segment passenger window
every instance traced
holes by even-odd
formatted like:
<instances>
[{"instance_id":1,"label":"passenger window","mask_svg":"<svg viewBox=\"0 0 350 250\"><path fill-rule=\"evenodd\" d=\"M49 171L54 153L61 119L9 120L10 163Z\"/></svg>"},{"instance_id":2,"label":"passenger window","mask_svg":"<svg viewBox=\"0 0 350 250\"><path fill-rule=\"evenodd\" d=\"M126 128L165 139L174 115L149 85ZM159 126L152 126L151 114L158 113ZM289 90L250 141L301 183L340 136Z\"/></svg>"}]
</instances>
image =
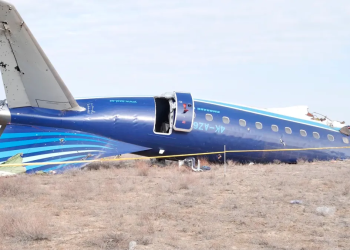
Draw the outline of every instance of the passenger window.
<instances>
[{"instance_id":1,"label":"passenger window","mask_svg":"<svg viewBox=\"0 0 350 250\"><path fill-rule=\"evenodd\" d=\"M307 132L304 130L300 130L300 134L304 137L308 136L307 135Z\"/></svg>"},{"instance_id":2,"label":"passenger window","mask_svg":"<svg viewBox=\"0 0 350 250\"><path fill-rule=\"evenodd\" d=\"M285 131L287 134L292 134L292 129L288 127L287 128L286 126Z\"/></svg>"},{"instance_id":3,"label":"passenger window","mask_svg":"<svg viewBox=\"0 0 350 250\"><path fill-rule=\"evenodd\" d=\"M242 119L240 119L239 122L240 126L245 127L246 125L246 121Z\"/></svg>"},{"instance_id":4,"label":"passenger window","mask_svg":"<svg viewBox=\"0 0 350 250\"><path fill-rule=\"evenodd\" d=\"M345 137L343 137L343 141L345 144L349 144L349 139Z\"/></svg>"},{"instance_id":5,"label":"passenger window","mask_svg":"<svg viewBox=\"0 0 350 250\"><path fill-rule=\"evenodd\" d=\"M257 129L262 129L263 127L262 123L258 122L255 123Z\"/></svg>"},{"instance_id":6,"label":"passenger window","mask_svg":"<svg viewBox=\"0 0 350 250\"><path fill-rule=\"evenodd\" d=\"M329 134L328 133L327 137L329 141L334 141L334 136Z\"/></svg>"},{"instance_id":7,"label":"passenger window","mask_svg":"<svg viewBox=\"0 0 350 250\"><path fill-rule=\"evenodd\" d=\"M225 116L222 118L223 122L223 123L228 124L230 123L230 119L227 117Z\"/></svg>"},{"instance_id":8,"label":"passenger window","mask_svg":"<svg viewBox=\"0 0 350 250\"><path fill-rule=\"evenodd\" d=\"M315 132L313 132L313 137L317 139L321 138L320 137L319 133Z\"/></svg>"},{"instance_id":9,"label":"passenger window","mask_svg":"<svg viewBox=\"0 0 350 250\"><path fill-rule=\"evenodd\" d=\"M213 116L210 114L206 114L205 118L206 118L207 121L213 121Z\"/></svg>"},{"instance_id":10,"label":"passenger window","mask_svg":"<svg viewBox=\"0 0 350 250\"><path fill-rule=\"evenodd\" d=\"M277 132L279 131L277 130L279 130L277 125L272 125L271 127L272 131Z\"/></svg>"}]
</instances>

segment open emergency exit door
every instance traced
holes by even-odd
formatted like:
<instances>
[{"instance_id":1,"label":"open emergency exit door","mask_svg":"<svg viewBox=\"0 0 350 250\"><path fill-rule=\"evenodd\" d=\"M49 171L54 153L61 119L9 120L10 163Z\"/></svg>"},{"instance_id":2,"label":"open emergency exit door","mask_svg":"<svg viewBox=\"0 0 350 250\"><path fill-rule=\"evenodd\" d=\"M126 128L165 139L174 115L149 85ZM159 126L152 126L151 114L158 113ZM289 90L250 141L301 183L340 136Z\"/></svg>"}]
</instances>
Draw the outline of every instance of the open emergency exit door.
<instances>
[{"instance_id":1,"label":"open emergency exit door","mask_svg":"<svg viewBox=\"0 0 350 250\"><path fill-rule=\"evenodd\" d=\"M195 114L194 103L193 99L190 93L173 92L171 93L166 93L160 96L154 97L155 101L155 116L154 133L161 134L170 135L173 130L178 131L184 132L188 132L192 131L194 118Z\"/></svg>"},{"instance_id":2,"label":"open emergency exit door","mask_svg":"<svg viewBox=\"0 0 350 250\"><path fill-rule=\"evenodd\" d=\"M190 93L183 93L175 92L174 95L175 96L176 110L174 122L174 130L179 131L185 132L189 132L192 130L194 117L194 102Z\"/></svg>"}]
</instances>

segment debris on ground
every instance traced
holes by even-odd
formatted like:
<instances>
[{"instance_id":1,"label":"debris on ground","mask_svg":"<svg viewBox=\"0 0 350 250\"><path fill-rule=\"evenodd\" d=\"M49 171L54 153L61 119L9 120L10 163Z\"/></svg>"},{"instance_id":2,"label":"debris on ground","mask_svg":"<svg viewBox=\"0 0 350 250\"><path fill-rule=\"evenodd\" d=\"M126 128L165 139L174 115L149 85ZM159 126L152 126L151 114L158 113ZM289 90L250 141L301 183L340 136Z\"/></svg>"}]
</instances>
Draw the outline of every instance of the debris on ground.
<instances>
[{"instance_id":1,"label":"debris on ground","mask_svg":"<svg viewBox=\"0 0 350 250\"><path fill-rule=\"evenodd\" d=\"M210 170L212 169L208 166L202 166L201 168L200 166L201 170L208 171L206 170Z\"/></svg>"},{"instance_id":2,"label":"debris on ground","mask_svg":"<svg viewBox=\"0 0 350 250\"><path fill-rule=\"evenodd\" d=\"M130 241L132 242L129 242L129 248L127 249L131 250L135 250L137 245L138 244L134 241Z\"/></svg>"},{"instance_id":3,"label":"debris on ground","mask_svg":"<svg viewBox=\"0 0 350 250\"><path fill-rule=\"evenodd\" d=\"M299 200L292 200L291 199L290 204L299 204L299 205L303 204L303 201Z\"/></svg>"},{"instance_id":4,"label":"debris on ground","mask_svg":"<svg viewBox=\"0 0 350 250\"><path fill-rule=\"evenodd\" d=\"M335 211L336 213L336 208L334 207L320 206L322 207L317 207L316 210L317 213L324 216L330 215L328 216L334 215Z\"/></svg>"},{"instance_id":5,"label":"debris on ground","mask_svg":"<svg viewBox=\"0 0 350 250\"><path fill-rule=\"evenodd\" d=\"M14 173L7 172L3 171L0 171L0 177L11 176L17 175Z\"/></svg>"}]
</instances>

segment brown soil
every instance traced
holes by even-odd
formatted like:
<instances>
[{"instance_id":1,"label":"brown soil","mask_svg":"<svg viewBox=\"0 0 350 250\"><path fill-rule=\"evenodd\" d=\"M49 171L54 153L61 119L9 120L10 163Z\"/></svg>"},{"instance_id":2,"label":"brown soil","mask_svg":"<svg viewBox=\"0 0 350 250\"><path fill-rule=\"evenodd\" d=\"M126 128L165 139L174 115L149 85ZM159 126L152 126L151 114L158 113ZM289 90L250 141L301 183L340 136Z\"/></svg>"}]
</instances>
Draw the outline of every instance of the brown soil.
<instances>
[{"instance_id":1,"label":"brown soil","mask_svg":"<svg viewBox=\"0 0 350 250\"><path fill-rule=\"evenodd\" d=\"M350 249L350 161L302 163L294 165L277 164L263 165L241 165L230 163L225 174L223 166L212 166L212 170L196 174L183 167L179 168L175 165L163 167L149 166L149 161L137 161L130 164L103 164L104 169L94 170L77 170L58 175L27 175L14 177L0 178L0 249L128 249L129 241L137 241L137 249L339 249ZM303 204L291 204L291 200L300 200Z\"/></svg>"}]
</instances>

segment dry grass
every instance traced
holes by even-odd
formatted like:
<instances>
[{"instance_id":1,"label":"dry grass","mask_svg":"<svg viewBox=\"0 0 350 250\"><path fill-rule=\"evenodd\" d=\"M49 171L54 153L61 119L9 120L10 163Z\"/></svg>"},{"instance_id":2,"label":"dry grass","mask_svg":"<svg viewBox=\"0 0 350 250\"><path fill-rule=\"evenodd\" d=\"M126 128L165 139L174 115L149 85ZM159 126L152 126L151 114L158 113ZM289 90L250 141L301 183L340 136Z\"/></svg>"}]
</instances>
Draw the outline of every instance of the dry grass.
<instances>
[{"instance_id":1,"label":"dry grass","mask_svg":"<svg viewBox=\"0 0 350 250\"><path fill-rule=\"evenodd\" d=\"M29 212L24 209L21 210L16 208L8 207L8 211L0 211L0 233L2 237L10 237L18 241L35 241L48 240L50 235L50 228L48 223L48 219L42 212L38 211L29 211Z\"/></svg>"},{"instance_id":2,"label":"dry grass","mask_svg":"<svg viewBox=\"0 0 350 250\"><path fill-rule=\"evenodd\" d=\"M72 170L60 175L30 175L5 178L0 178L0 249L128 249L129 241L137 241L137 249L306 249L350 249L350 185L348 179L350 175L350 161L305 163L301 159L297 165L288 165L279 163L264 165L242 165L231 161L225 174L222 166L214 166L202 159L202 165L210 165L213 170L200 173L194 173L183 167L179 169L176 165L164 167L156 167L145 161L139 161L126 163L95 165L84 170ZM290 204L290 200L301 200L303 204Z\"/></svg>"},{"instance_id":3,"label":"dry grass","mask_svg":"<svg viewBox=\"0 0 350 250\"><path fill-rule=\"evenodd\" d=\"M39 192L37 180L35 180L24 175L24 176L18 175L20 176L16 176L9 178L1 178L0 183L0 200L4 197L19 197L23 198L24 197L28 198L28 196L34 196Z\"/></svg>"},{"instance_id":4,"label":"dry grass","mask_svg":"<svg viewBox=\"0 0 350 250\"><path fill-rule=\"evenodd\" d=\"M140 176L148 176L150 167L150 164L146 161L137 161L135 165L137 170L137 175Z\"/></svg>"}]
</instances>

